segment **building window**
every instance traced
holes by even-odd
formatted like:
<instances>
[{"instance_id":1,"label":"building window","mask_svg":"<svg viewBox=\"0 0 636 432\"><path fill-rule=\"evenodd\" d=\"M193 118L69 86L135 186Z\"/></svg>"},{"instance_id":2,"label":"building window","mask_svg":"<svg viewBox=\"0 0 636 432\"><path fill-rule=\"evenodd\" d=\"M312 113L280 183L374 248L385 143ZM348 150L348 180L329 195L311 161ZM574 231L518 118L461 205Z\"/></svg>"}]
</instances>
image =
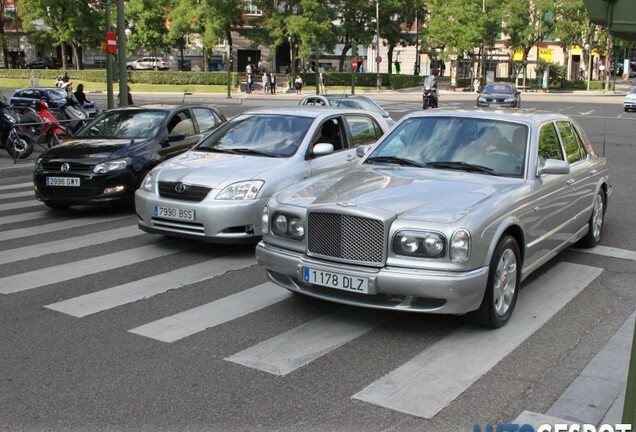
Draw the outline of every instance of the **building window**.
<instances>
[{"instance_id":1,"label":"building window","mask_svg":"<svg viewBox=\"0 0 636 432\"><path fill-rule=\"evenodd\" d=\"M246 14L249 15L254 15L258 16L262 15L262 10L258 9L258 7L254 4L252 0L245 0L245 6Z\"/></svg>"}]
</instances>

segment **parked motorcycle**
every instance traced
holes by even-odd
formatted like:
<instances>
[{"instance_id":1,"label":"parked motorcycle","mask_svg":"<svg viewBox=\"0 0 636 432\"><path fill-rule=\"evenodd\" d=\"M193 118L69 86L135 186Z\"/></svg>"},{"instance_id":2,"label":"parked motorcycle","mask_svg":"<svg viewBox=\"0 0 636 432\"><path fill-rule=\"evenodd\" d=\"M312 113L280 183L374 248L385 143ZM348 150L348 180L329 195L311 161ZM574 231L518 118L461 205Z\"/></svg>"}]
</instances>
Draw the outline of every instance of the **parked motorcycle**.
<instances>
[{"instance_id":1,"label":"parked motorcycle","mask_svg":"<svg viewBox=\"0 0 636 432\"><path fill-rule=\"evenodd\" d=\"M83 106L77 100L74 94L72 92L67 98L67 105L63 108L64 120L69 120L64 123L67 130L73 134L74 134L89 120L89 114Z\"/></svg>"},{"instance_id":2,"label":"parked motorcycle","mask_svg":"<svg viewBox=\"0 0 636 432\"><path fill-rule=\"evenodd\" d=\"M4 96L0 93L0 146L5 149L12 158L17 159L22 159L27 157L33 152L34 144L31 138L20 123L23 122L18 114L7 102Z\"/></svg>"},{"instance_id":3,"label":"parked motorcycle","mask_svg":"<svg viewBox=\"0 0 636 432\"><path fill-rule=\"evenodd\" d=\"M33 144L37 144L49 148L53 147L70 136L65 127L60 124L60 122L50 110L47 103L43 101L34 101L30 106L23 109L21 120L23 124L29 128L30 134Z\"/></svg>"}]
</instances>

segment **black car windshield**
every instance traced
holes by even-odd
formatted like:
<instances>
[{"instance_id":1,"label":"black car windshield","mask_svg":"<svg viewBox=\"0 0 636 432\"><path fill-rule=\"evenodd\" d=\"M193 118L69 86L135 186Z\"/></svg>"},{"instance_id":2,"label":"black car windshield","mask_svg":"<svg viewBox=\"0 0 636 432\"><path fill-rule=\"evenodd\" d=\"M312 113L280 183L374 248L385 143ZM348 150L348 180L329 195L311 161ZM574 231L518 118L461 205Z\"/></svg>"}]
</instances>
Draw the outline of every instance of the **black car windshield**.
<instances>
[{"instance_id":1,"label":"black car windshield","mask_svg":"<svg viewBox=\"0 0 636 432\"><path fill-rule=\"evenodd\" d=\"M153 137L159 133L159 129L169 112L162 110L127 110L121 111L117 110L103 113L90 123L81 129L75 136L79 138L111 138L134 139L145 139Z\"/></svg>"},{"instance_id":2,"label":"black car windshield","mask_svg":"<svg viewBox=\"0 0 636 432\"><path fill-rule=\"evenodd\" d=\"M246 154L275 157L290 157L296 152L314 119L300 116L264 114L244 114L236 117L225 124L209 135L196 146L195 150L201 151Z\"/></svg>"},{"instance_id":3,"label":"black car windshield","mask_svg":"<svg viewBox=\"0 0 636 432\"><path fill-rule=\"evenodd\" d=\"M514 93L513 88L512 86L505 84L501 84L493 83L491 84L487 84L484 88L482 92L483 93L489 93L508 94L512 94Z\"/></svg>"},{"instance_id":4,"label":"black car windshield","mask_svg":"<svg viewBox=\"0 0 636 432\"><path fill-rule=\"evenodd\" d=\"M513 177L522 177L524 173L528 138L528 125L519 123L480 118L445 116L427 116L407 119L394 128L365 159L365 163L374 164L383 163L405 165L404 161L409 161L410 165L434 169L459 170L477 172Z\"/></svg>"}]
</instances>

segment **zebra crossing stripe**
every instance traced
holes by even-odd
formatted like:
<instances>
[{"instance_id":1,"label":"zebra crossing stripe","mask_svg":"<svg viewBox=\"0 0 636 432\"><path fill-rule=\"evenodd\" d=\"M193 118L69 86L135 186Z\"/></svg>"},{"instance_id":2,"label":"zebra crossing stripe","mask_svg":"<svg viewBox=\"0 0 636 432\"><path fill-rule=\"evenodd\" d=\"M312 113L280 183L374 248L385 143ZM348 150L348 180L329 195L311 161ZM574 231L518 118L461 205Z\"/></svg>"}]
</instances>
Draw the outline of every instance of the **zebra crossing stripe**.
<instances>
[{"instance_id":1,"label":"zebra crossing stripe","mask_svg":"<svg viewBox=\"0 0 636 432\"><path fill-rule=\"evenodd\" d=\"M24 192L4 193L0 194L0 199L20 198L23 197L35 197L35 192L32 190Z\"/></svg>"},{"instance_id":2,"label":"zebra crossing stripe","mask_svg":"<svg viewBox=\"0 0 636 432\"><path fill-rule=\"evenodd\" d=\"M184 250L183 246L179 247L160 243L156 243L137 248L64 264L0 278L0 294L7 294L19 292L69 280L80 277L125 266L176 253Z\"/></svg>"},{"instance_id":3,"label":"zebra crossing stripe","mask_svg":"<svg viewBox=\"0 0 636 432\"><path fill-rule=\"evenodd\" d=\"M276 375L284 376L370 331L386 320L386 313L382 319L379 314L375 316L367 310L342 309L331 314L321 317L224 359L229 361Z\"/></svg>"},{"instance_id":4,"label":"zebra crossing stripe","mask_svg":"<svg viewBox=\"0 0 636 432\"><path fill-rule=\"evenodd\" d=\"M601 274L603 269L570 263L560 263L547 273L523 288L519 294L519 300L512 320L500 329L493 331L470 327L463 328L436 343L408 362L355 394L353 398L396 411L428 419L434 416L450 403L543 325L583 289Z\"/></svg>"},{"instance_id":5,"label":"zebra crossing stripe","mask_svg":"<svg viewBox=\"0 0 636 432\"><path fill-rule=\"evenodd\" d=\"M40 219L46 218L51 216L51 213L47 211L39 211L35 212L17 214L3 217L0 217L0 225L4 225L18 222L35 220Z\"/></svg>"},{"instance_id":6,"label":"zebra crossing stripe","mask_svg":"<svg viewBox=\"0 0 636 432\"><path fill-rule=\"evenodd\" d=\"M33 182L23 182L25 183L20 183L0 186L0 191L10 190L27 187L33 187ZM1 199L2 195L0 195Z\"/></svg>"},{"instance_id":7,"label":"zebra crossing stripe","mask_svg":"<svg viewBox=\"0 0 636 432\"><path fill-rule=\"evenodd\" d=\"M202 331L241 317L289 298L292 293L272 283L268 282L201 306L155 321L129 330L129 332L164 342L173 342Z\"/></svg>"},{"instance_id":8,"label":"zebra crossing stripe","mask_svg":"<svg viewBox=\"0 0 636 432\"><path fill-rule=\"evenodd\" d=\"M93 293L80 296L45 306L46 308L77 317L82 317L136 301L144 299L175 289L209 279L227 272L256 264L254 253L244 256L233 255L221 257L179 269Z\"/></svg>"},{"instance_id":9,"label":"zebra crossing stripe","mask_svg":"<svg viewBox=\"0 0 636 432\"><path fill-rule=\"evenodd\" d=\"M44 205L40 202L35 200L31 200L27 201L23 201L5 204L0 204L0 211L12 210L17 209L21 209L31 207L42 206Z\"/></svg>"},{"instance_id":10,"label":"zebra crossing stripe","mask_svg":"<svg viewBox=\"0 0 636 432\"><path fill-rule=\"evenodd\" d=\"M601 246L597 246L589 249L575 249L576 251L591 254L593 254L615 258L623 259L627 260L636 261L636 252L628 250L610 247Z\"/></svg>"},{"instance_id":11,"label":"zebra crossing stripe","mask_svg":"<svg viewBox=\"0 0 636 432\"><path fill-rule=\"evenodd\" d=\"M12 249L4 252L0 257L0 264L4 264L42 256L53 253L58 253L78 249L84 247L96 245L131 237L147 235L139 229L137 225L125 227L76 237L67 238L60 240Z\"/></svg>"},{"instance_id":12,"label":"zebra crossing stripe","mask_svg":"<svg viewBox=\"0 0 636 432\"><path fill-rule=\"evenodd\" d=\"M11 230L3 232L0 232L0 241L10 240L24 237L49 233L55 231L92 225L100 223L120 220L126 218L131 218L130 214L122 217L115 217L111 216L96 217L76 218L54 223L38 226Z\"/></svg>"}]
</instances>

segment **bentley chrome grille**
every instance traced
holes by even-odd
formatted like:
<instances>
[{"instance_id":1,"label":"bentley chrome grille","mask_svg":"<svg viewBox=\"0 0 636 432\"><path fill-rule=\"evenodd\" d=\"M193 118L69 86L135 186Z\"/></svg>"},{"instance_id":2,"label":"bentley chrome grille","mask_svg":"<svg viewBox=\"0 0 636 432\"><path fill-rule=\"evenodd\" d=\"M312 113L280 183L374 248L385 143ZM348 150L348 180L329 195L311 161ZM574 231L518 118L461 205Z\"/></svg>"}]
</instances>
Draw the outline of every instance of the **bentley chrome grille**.
<instances>
[{"instance_id":1,"label":"bentley chrome grille","mask_svg":"<svg viewBox=\"0 0 636 432\"><path fill-rule=\"evenodd\" d=\"M313 212L308 215L308 251L312 254L335 258L340 260L361 263L383 265L385 260L385 252L386 248L384 224L379 220L356 216L330 213Z\"/></svg>"},{"instance_id":2,"label":"bentley chrome grille","mask_svg":"<svg viewBox=\"0 0 636 432\"><path fill-rule=\"evenodd\" d=\"M166 182L160 181L158 190L161 197L177 200L185 201L200 202L205 198L212 189L212 188L202 186L185 184L178 182Z\"/></svg>"}]
</instances>

